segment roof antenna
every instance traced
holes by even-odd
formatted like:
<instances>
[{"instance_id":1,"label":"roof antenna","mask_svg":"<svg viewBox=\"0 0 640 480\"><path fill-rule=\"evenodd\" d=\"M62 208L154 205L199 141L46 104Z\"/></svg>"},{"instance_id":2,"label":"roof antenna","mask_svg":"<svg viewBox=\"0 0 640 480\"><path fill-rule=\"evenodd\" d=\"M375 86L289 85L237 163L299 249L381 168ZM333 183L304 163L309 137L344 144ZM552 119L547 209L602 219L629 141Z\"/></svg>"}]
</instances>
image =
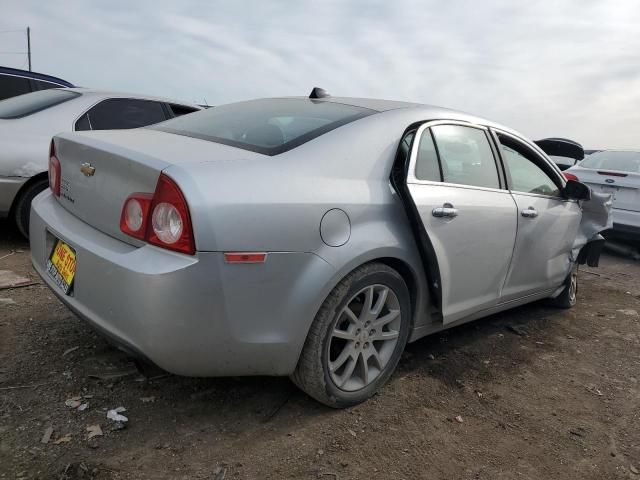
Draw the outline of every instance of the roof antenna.
<instances>
[{"instance_id":1,"label":"roof antenna","mask_svg":"<svg viewBox=\"0 0 640 480\"><path fill-rule=\"evenodd\" d=\"M311 92L309 96L310 99L318 99L323 98L330 97L330 95L327 91L322 88L318 87L314 87Z\"/></svg>"}]
</instances>

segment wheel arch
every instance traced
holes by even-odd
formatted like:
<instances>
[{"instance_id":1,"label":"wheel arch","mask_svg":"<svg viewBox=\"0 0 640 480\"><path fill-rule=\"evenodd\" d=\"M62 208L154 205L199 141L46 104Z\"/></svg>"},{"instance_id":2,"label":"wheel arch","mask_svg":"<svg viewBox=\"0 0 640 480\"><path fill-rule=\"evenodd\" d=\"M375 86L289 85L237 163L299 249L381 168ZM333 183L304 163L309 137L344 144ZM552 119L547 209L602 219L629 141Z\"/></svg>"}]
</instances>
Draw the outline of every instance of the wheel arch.
<instances>
[{"instance_id":1,"label":"wheel arch","mask_svg":"<svg viewBox=\"0 0 640 480\"><path fill-rule=\"evenodd\" d=\"M9 212L9 218L13 217L15 213L15 208L19 201L30 188L36 183L43 180L48 180L48 171L44 171L37 174L29 178L20 188L16 194L12 202Z\"/></svg>"}]
</instances>

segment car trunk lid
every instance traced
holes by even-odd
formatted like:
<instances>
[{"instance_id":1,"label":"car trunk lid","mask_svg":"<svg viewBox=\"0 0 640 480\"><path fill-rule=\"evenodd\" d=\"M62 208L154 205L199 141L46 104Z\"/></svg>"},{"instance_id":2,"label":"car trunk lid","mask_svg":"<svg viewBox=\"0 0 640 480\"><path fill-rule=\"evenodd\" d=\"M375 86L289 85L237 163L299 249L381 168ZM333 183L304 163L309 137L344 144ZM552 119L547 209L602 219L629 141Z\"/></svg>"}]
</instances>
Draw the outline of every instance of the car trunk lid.
<instances>
[{"instance_id":1,"label":"car trunk lid","mask_svg":"<svg viewBox=\"0 0 640 480\"><path fill-rule=\"evenodd\" d=\"M65 209L91 226L111 236L133 245L141 245L145 243L121 232L119 224L123 206L127 198L133 193L154 193L160 173L169 166L176 165L183 167L191 163L204 163L221 159L232 160L236 157L249 155L256 156L260 155L216 143L144 129L139 130L94 132L79 134L59 134L54 138L56 154L61 166L61 193L57 200Z\"/></svg>"},{"instance_id":2,"label":"car trunk lid","mask_svg":"<svg viewBox=\"0 0 640 480\"><path fill-rule=\"evenodd\" d=\"M605 169L597 169L581 168L577 171L571 171L584 183L588 185L596 192L608 193L612 195L613 208L617 209L639 211L640 209L640 174L636 173Z\"/></svg>"}]
</instances>

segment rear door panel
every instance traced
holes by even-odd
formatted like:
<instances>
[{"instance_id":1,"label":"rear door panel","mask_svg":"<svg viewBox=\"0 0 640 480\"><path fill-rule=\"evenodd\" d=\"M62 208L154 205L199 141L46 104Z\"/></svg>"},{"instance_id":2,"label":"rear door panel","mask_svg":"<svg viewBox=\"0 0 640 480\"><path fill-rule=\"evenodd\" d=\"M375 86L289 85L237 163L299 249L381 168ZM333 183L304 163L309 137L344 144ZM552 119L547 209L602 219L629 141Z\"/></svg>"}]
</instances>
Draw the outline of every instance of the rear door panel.
<instances>
[{"instance_id":1,"label":"rear door panel","mask_svg":"<svg viewBox=\"0 0 640 480\"><path fill-rule=\"evenodd\" d=\"M410 201L414 204L418 222L432 245L439 269L442 319L444 324L452 323L480 310L488 308L498 303L510 263L516 237L517 219L516 204L508 191L500 188L502 182L485 128L480 126L443 121L425 124L418 128L411 152L406 184ZM459 144L456 136L442 143L437 130L443 135L442 127L457 126L462 128ZM432 144L429 136L432 128L434 132ZM420 163L419 158L431 160ZM493 182L497 188L487 187Z\"/></svg>"},{"instance_id":2,"label":"rear door panel","mask_svg":"<svg viewBox=\"0 0 640 480\"><path fill-rule=\"evenodd\" d=\"M516 208L513 200L508 192L468 188L446 184L410 184L408 186L422 222L432 242L438 261L442 283L442 305L443 323L450 323L460 319L471 313L497 304L510 262L516 235ZM443 203L450 203L459 211L455 218L434 217L432 212L436 208L443 207Z\"/></svg>"}]
</instances>

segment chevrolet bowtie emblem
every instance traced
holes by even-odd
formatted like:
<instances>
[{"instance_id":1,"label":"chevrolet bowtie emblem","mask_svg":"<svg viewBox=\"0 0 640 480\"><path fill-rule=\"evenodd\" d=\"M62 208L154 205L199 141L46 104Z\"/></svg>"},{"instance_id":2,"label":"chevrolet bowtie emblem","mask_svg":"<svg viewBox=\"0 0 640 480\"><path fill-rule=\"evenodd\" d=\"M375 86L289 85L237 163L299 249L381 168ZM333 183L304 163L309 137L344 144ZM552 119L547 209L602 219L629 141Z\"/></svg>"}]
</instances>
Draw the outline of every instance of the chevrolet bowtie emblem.
<instances>
[{"instance_id":1,"label":"chevrolet bowtie emblem","mask_svg":"<svg viewBox=\"0 0 640 480\"><path fill-rule=\"evenodd\" d=\"M94 167L89 163L82 163L80 169L80 170L85 176L90 177L94 175L95 171L95 167Z\"/></svg>"}]
</instances>

